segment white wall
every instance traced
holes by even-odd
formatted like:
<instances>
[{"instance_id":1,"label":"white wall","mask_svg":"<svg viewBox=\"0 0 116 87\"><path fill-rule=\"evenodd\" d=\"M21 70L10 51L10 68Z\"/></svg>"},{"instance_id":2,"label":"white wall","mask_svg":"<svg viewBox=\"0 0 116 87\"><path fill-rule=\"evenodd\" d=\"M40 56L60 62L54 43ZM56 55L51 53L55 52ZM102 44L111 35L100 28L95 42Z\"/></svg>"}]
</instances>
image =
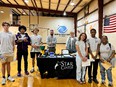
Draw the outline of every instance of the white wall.
<instances>
[{"instance_id":1,"label":"white wall","mask_svg":"<svg viewBox=\"0 0 116 87\"><path fill-rule=\"evenodd\" d=\"M65 34L69 34L71 32L69 31L74 31L74 19L73 18L59 17L44 17L40 16L39 19L39 26L43 28L46 28L53 29L55 33L59 33L57 30L59 26L66 26L68 30ZM49 33L49 29L47 32L47 29L40 29L39 35L40 34L42 36L43 40L43 42L46 42L46 39ZM21 16L21 24L26 25L24 26L29 26L29 17L27 16ZM68 36L62 37L60 36L59 38L59 35L56 35L57 39L57 43L65 43ZM35 16L31 16L31 18L30 23L33 24L37 24L37 17ZM30 35L32 34L30 33L32 32L28 31Z\"/></svg>"},{"instance_id":2,"label":"white wall","mask_svg":"<svg viewBox=\"0 0 116 87\"><path fill-rule=\"evenodd\" d=\"M82 25L86 22L84 21L88 21L88 22L89 24L87 24L86 29L87 36L90 37L90 30L91 28L95 28L96 29L98 33L97 32L97 37L99 35L98 28L98 21L92 23L89 23L90 21L91 22L97 20L98 20L98 11L95 11L95 12L86 17L86 18L79 21L77 23L78 26ZM109 4L103 7L105 8L102 10L104 10L103 13L104 17L106 15L110 15L116 13L116 8L115 10L116 4L116 0L115 0ZM112 37L116 37L116 33L105 33L105 35L107 35L109 39L109 42L113 44L116 50L116 39ZM94 0L92 4L90 4L90 9L89 10L90 12L96 9L97 6L98 8L97 4L97 0ZM81 18L84 13L84 11L81 11L78 16L79 18L77 19ZM80 31L83 31L84 27L84 26L77 28L77 30L83 29ZM104 4L110 1L111 0L104 0Z\"/></svg>"}]
</instances>

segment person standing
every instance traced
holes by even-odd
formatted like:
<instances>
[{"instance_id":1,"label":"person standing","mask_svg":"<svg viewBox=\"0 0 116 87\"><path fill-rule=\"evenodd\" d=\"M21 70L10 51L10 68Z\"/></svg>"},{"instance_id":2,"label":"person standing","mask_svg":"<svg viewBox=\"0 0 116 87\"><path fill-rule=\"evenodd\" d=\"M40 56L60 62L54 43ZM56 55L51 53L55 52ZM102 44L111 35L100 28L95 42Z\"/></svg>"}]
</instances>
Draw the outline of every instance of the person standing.
<instances>
[{"instance_id":1,"label":"person standing","mask_svg":"<svg viewBox=\"0 0 116 87\"><path fill-rule=\"evenodd\" d=\"M32 69L30 71L32 74L35 70L34 68L35 62L35 56L36 58L41 55L40 50L40 45L42 42L42 38L39 34L38 36L39 29L37 28L36 28L32 31L33 35L31 37L30 35L31 41L31 52L30 52L32 60Z\"/></svg>"},{"instance_id":2,"label":"person standing","mask_svg":"<svg viewBox=\"0 0 116 87\"><path fill-rule=\"evenodd\" d=\"M75 53L76 52L76 48L75 44L77 40L75 36L74 37L74 32L70 32L70 36L67 38L66 45L66 49L69 50L69 53Z\"/></svg>"},{"instance_id":3,"label":"person standing","mask_svg":"<svg viewBox=\"0 0 116 87\"><path fill-rule=\"evenodd\" d=\"M19 76L20 78L21 74L21 61L23 55L24 58L24 66L25 70L24 70L26 75L29 75L28 68L28 45L30 45L30 38L26 32L25 34L26 30L26 27L22 25L23 26L19 26L19 33L17 33L15 43L16 41L17 47L17 53L18 67L18 72L17 76Z\"/></svg>"},{"instance_id":4,"label":"person standing","mask_svg":"<svg viewBox=\"0 0 116 87\"><path fill-rule=\"evenodd\" d=\"M86 42L87 37L86 33L81 33L77 42L76 43L76 48L77 52L76 59L76 79L80 84L85 83L87 83L85 81L86 67L87 66L83 67L82 65L82 62L86 62L87 61L87 57L85 56L88 56L88 44Z\"/></svg>"},{"instance_id":5,"label":"person standing","mask_svg":"<svg viewBox=\"0 0 116 87\"><path fill-rule=\"evenodd\" d=\"M54 52L55 54L56 49L56 45L57 41L56 37L54 35L54 30L50 30L50 36L47 37L46 44L47 42L49 52Z\"/></svg>"},{"instance_id":6,"label":"person standing","mask_svg":"<svg viewBox=\"0 0 116 87\"><path fill-rule=\"evenodd\" d=\"M109 82L108 86L113 86L112 72L112 67L110 67L110 68L106 70L102 65L101 63L105 63L103 62L106 61L112 64L114 63L112 62L116 60L114 60L115 58L115 49L113 45L108 42L108 37L106 36L102 36L101 40L101 44L99 45L100 59L100 64L99 62L100 66L100 70L102 82L100 83L104 84L105 82L105 78L106 80L105 75L107 72L107 77Z\"/></svg>"},{"instance_id":7,"label":"person standing","mask_svg":"<svg viewBox=\"0 0 116 87\"><path fill-rule=\"evenodd\" d=\"M92 61L90 66L88 66L88 78L89 76L88 82L91 83L92 83L92 75L93 77L93 81L98 84L99 83L97 79L97 75L98 65L99 60L98 55L98 48L97 50L99 43L100 45L100 41L101 42L99 38L96 37L96 30L95 29L91 29L90 31L91 35L92 36L88 39L89 51L90 56L88 57L92 56L90 57L93 58L94 62L93 63ZM93 69L92 71L92 67L93 65Z\"/></svg>"},{"instance_id":8,"label":"person standing","mask_svg":"<svg viewBox=\"0 0 116 87\"><path fill-rule=\"evenodd\" d=\"M13 57L15 46L15 37L9 30L10 24L6 22L3 22L2 24L3 30L4 31L0 32L0 47L1 45L0 49L1 53L5 59L5 62L2 63L2 85L5 85L6 84L5 71L6 71L5 67L7 67L7 76L8 74L7 80L11 81L12 82L16 81L10 76L11 67L10 66L10 62L13 61Z\"/></svg>"}]
</instances>

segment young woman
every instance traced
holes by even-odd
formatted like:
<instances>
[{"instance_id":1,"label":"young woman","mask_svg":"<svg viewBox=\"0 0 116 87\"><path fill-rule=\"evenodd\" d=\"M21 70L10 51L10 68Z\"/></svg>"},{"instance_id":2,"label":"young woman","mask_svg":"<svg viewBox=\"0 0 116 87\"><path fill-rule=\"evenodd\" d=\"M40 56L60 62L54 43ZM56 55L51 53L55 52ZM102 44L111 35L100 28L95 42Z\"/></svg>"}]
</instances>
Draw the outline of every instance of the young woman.
<instances>
[{"instance_id":1,"label":"young woman","mask_svg":"<svg viewBox=\"0 0 116 87\"><path fill-rule=\"evenodd\" d=\"M5 72L7 69L7 76L8 74L7 80L11 81L12 82L16 81L14 80L15 79L11 77L10 74L11 69L10 64L11 61L13 61L13 56L15 45L15 37L9 30L10 24L6 22L3 22L2 24L3 30L4 31L0 32L0 49L1 53L5 59L4 63L3 61L2 64L2 77L3 75L2 81L2 85L5 85L6 83Z\"/></svg>"},{"instance_id":2,"label":"young woman","mask_svg":"<svg viewBox=\"0 0 116 87\"><path fill-rule=\"evenodd\" d=\"M35 61L35 57L36 55L36 59L40 54L41 56L40 49L39 47L42 42L42 38L39 34L38 36L39 29L35 28L32 32L34 34L30 37L31 39L31 43L32 49L31 47L31 51L30 55L31 53L32 63L32 69L30 71L32 74L35 70L34 69Z\"/></svg>"},{"instance_id":3,"label":"young woman","mask_svg":"<svg viewBox=\"0 0 116 87\"><path fill-rule=\"evenodd\" d=\"M86 71L86 67L82 67L82 60L83 62L87 61L87 57L86 57L88 54L88 46L86 42L87 36L85 33L81 33L83 34L80 34L78 41L76 43L76 48L77 52L76 59L76 67L77 65L76 74L76 78L79 83L85 83L85 77Z\"/></svg>"},{"instance_id":4,"label":"young woman","mask_svg":"<svg viewBox=\"0 0 116 87\"><path fill-rule=\"evenodd\" d=\"M30 38L26 32L25 34L26 30L26 27L24 26L20 26L19 28L19 32L16 36L16 41L15 41L17 45L17 53L18 67L18 72L17 76L19 76L20 78L21 74L21 62L22 57L23 55L24 59L25 73L27 75L29 75L28 68L28 59L27 61L28 55L28 45L30 45Z\"/></svg>"},{"instance_id":5,"label":"young woman","mask_svg":"<svg viewBox=\"0 0 116 87\"><path fill-rule=\"evenodd\" d=\"M106 36L102 36L101 41L101 43L99 47L100 53L100 70L102 82L100 83L104 84L105 82L105 71L106 71L107 75L107 76L109 83L108 85L110 86L114 85L111 83L113 82L112 77L112 73L111 70L112 72L112 67L107 70L106 70L105 69L102 65L101 63L105 62L103 61L106 60L106 61L111 63L111 60L114 58L115 54L115 50L113 46L108 42L108 37Z\"/></svg>"}]
</instances>

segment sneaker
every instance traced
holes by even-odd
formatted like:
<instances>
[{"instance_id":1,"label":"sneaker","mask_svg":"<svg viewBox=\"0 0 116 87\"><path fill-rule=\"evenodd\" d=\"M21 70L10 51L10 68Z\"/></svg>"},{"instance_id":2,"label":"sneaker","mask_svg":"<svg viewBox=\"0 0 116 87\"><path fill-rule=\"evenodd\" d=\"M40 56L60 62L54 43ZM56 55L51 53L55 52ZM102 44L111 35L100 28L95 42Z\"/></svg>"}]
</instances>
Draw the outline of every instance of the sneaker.
<instances>
[{"instance_id":1,"label":"sneaker","mask_svg":"<svg viewBox=\"0 0 116 87\"><path fill-rule=\"evenodd\" d=\"M35 70L33 69L31 69L30 72L31 73L35 72Z\"/></svg>"},{"instance_id":2,"label":"sneaker","mask_svg":"<svg viewBox=\"0 0 116 87\"><path fill-rule=\"evenodd\" d=\"M13 79L15 78L13 78L10 76L6 79L12 82L16 81Z\"/></svg>"},{"instance_id":3,"label":"sneaker","mask_svg":"<svg viewBox=\"0 0 116 87\"><path fill-rule=\"evenodd\" d=\"M82 81L77 80L78 83L81 84L82 84Z\"/></svg>"},{"instance_id":4,"label":"sneaker","mask_svg":"<svg viewBox=\"0 0 116 87\"><path fill-rule=\"evenodd\" d=\"M6 79L4 78L2 78L2 85L5 85L6 83Z\"/></svg>"},{"instance_id":5,"label":"sneaker","mask_svg":"<svg viewBox=\"0 0 116 87\"><path fill-rule=\"evenodd\" d=\"M19 71L17 74L18 77L21 77L21 73Z\"/></svg>"},{"instance_id":6,"label":"sneaker","mask_svg":"<svg viewBox=\"0 0 116 87\"><path fill-rule=\"evenodd\" d=\"M109 82L108 86L113 87L113 86L112 82Z\"/></svg>"},{"instance_id":7,"label":"sneaker","mask_svg":"<svg viewBox=\"0 0 116 87\"><path fill-rule=\"evenodd\" d=\"M97 85L99 83L97 79L93 79L93 80Z\"/></svg>"},{"instance_id":8,"label":"sneaker","mask_svg":"<svg viewBox=\"0 0 116 87\"><path fill-rule=\"evenodd\" d=\"M90 79L89 78L88 83L92 83L92 80Z\"/></svg>"},{"instance_id":9,"label":"sneaker","mask_svg":"<svg viewBox=\"0 0 116 87\"><path fill-rule=\"evenodd\" d=\"M105 81L103 80L102 79L101 84L105 84Z\"/></svg>"},{"instance_id":10,"label":"sneaker","mask_svg":"<svg viewBox=\"0 0 116 87\"><path fill-rule=\"evenodd\" d=\"M25 75L29 75L29 72L27 71L26 70Z\"/></svg>"}]
</instances>

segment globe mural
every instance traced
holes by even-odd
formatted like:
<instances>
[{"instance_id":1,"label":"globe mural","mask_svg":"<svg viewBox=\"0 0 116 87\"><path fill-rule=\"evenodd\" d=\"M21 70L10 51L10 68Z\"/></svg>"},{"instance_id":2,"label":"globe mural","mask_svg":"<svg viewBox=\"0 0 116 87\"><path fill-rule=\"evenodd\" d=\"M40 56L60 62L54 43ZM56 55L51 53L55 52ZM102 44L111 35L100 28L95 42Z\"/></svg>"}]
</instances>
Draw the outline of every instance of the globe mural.
<instances>
[{"instance_id":1,"label":"globe mural","mask_svg":"<svg viewBox=\"0 0 116 87\"><path fill-rule=\"evenodd\" d=\"M59 33L63 34L67 31L67 27L65 26L59 26L57 30L58 30Z\"/></svg>"}]
</instances>

